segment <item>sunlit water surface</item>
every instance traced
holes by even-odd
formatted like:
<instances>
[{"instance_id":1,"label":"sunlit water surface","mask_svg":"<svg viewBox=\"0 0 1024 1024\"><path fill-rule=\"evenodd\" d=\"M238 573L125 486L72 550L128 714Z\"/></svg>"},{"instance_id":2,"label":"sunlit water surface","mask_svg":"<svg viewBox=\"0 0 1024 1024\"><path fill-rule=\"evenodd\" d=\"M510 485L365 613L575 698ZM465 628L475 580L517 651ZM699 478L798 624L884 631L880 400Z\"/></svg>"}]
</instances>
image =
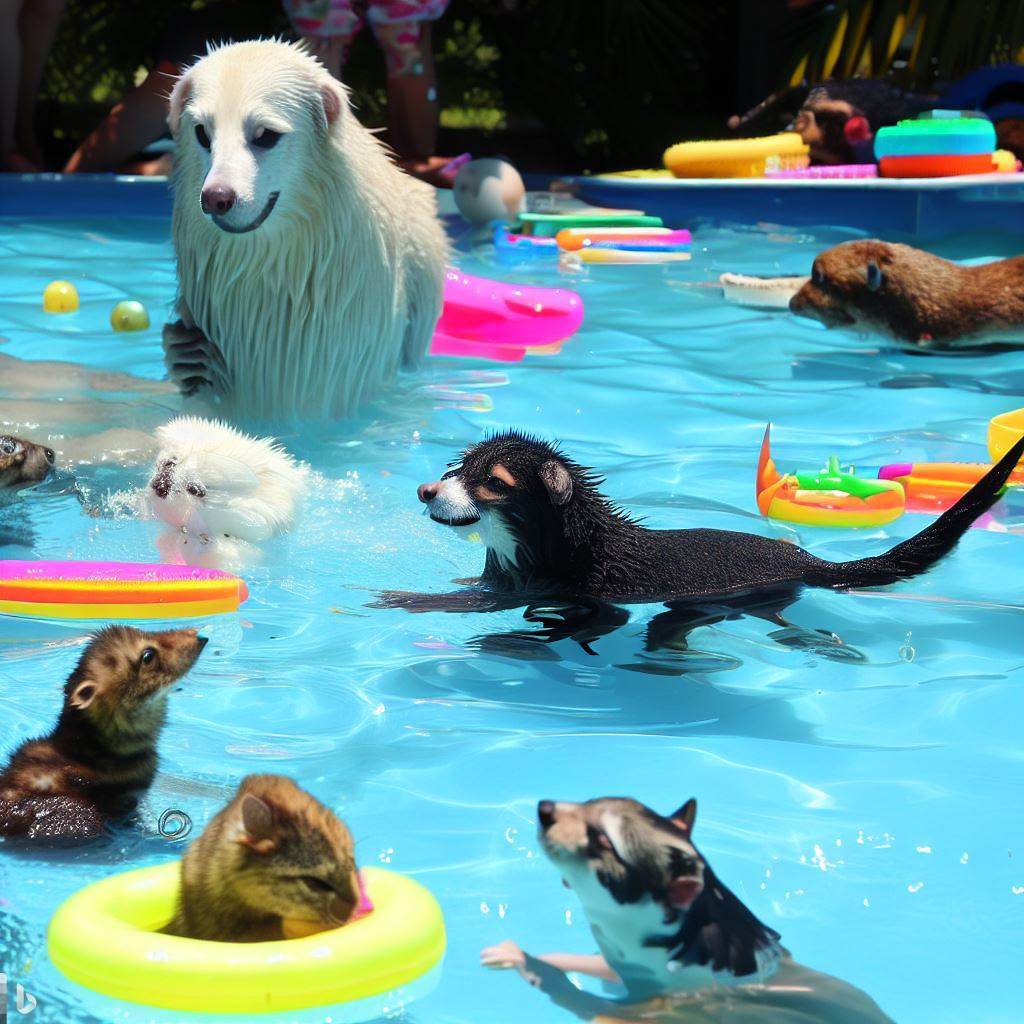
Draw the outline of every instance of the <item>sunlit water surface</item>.
<instances>
[{"instance_id":1,"label":"sunlit water surface","mask_svg":"<svg viewBox=\"0 0 1024 1024\"><path fill-rule=\"evenodd\" d=\"M764 423L773 421L776 459L784 469L816 469L832 452L861 468L909 460L983 460L987 418L1024 402L1024 354L920 355L787 316L726 306L712 283L724 269L763 274L805 272L815 251L850 235L754 227L699 231L692 264L560 272L551 264L498 265L487 245L464 246L459 261L467 271L580 290L588 307L584 330L560 352L509 365L436 358L351 423L283 433L288 447L315 469L312 497L295 532L268 545L264 562L246 572L253 596L239 613L209 621L210 646L171 703L160 781L142 808L139 823L99 850L0 859L0 947L6 972L36 994L39 1021L184 1020L183 1014L97 1009L48 962L43 935L52 910L83 883L180 855L185 844L158 835L159 814L179 807L201 828L247 772L291 774L351 823L362 863L408 872L435 892L445 911L450 945L438 988L404 1012L409 1022L471 1024L570 1019L513 974L491 974L477 966L479 948L509 936L531 951L594 949L577 901L539 851L533 825L536 800L630 794L667 813L693 794L701 804L695 838L717 871L802 961L865 988L897 1021L1020 1021L1020 943L1024 918L1021 588L1022 537L977 529L927 578L875 594L808 593L789 609L798 643L760 619L738 618L694 631L687 651L644 653L641 633L656 608L633 607L628 625L585 650L573 642L477 641L480 636L535 629L516 611L481 616L417 615L366 608L376 588L439 590L480 570L484 553L424 517L414 489L486 432L513 425L559 441L575 458L607 475L607 493L656 527L710 526L788 536L833 559L876 553L925 524L917 515L871 531L793 530L757 517L753 476ZM174 295L168 223L155 218L127 222L0 222L0 356L63 360L160 379L159 328ZM154 560L157 524L112 509L106 494L146 482L146 468L80 467L76 495L67 476L24 495L2 513L1 556ZM74 623L0 619L0 747L49 729L85 631ZM175 399L101 391L49 406L62 421L108 426L169 418ZM44 316L39 293L56 276L79 282L83 308L72 316ZM109 309L121 298L142 299L154 319L150 331L117 335L108 328ZM835 633L853 653L806 642L812 629ZM279 1018L327 1021L329 1010ZM1001 524L1021 526L1011 504Z\"/></svg>"}]
</instances>

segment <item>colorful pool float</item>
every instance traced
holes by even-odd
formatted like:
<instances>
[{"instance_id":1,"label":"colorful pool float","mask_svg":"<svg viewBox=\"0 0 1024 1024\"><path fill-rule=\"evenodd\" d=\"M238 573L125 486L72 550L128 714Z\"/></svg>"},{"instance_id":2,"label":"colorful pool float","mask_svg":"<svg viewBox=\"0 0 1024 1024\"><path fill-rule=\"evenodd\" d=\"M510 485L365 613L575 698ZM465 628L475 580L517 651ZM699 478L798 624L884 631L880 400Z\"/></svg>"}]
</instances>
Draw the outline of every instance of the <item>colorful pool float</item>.
<instances>
[{"instance_id":1,"label":"colorful pool float","mask_svg":"<svg viewBox=\"0 0 1024 1024\"><path fill-rule=\"evenodd\" d=\"M907 510L917 512L942 512L951 507L993 468L991 464L977 463L895 463L880 467L878 474L879 479L900 483L905 493ZM1024 468L1018 467L1010 477L1007 486L1024 486Z\"/></svg>"},{"instance_id":2,"label":"colorful pool float","mask_svg":"<svg viewBox=\"0 0 1024 1024\"><path fill-rule=\"evenodd\" d=\"M987 444L990 457L993 462L998 462L1002 457L1024 433L1024 407L997 415L990 420L987 436Z\"/></svg>"},{"instance_id":3,"label":"colorful pool float","mask_svg":"<svg viewBox=\"0 0 1024 1024\"><path fill-rule=\"evenodd\" d=\"M691 232L685 229L675 230L662 227L637 228L629 227L601 227L590 228L568 228L560 230L556 236L556 242L559 249L566 251L575 251L591 247L631 249L641 251L648 249L652 251L688 248L692 243Z\"/></svg>"},{"instance_id":4,"label":"colorful pool float","mask_svg":"<svg viewBox=\"0 0 1024 1024\"><path fill-rule=\"evenodd\" d=\"M769 518L806 525L865 528L884 525L900 517L906 508L903 488L894 481L857 478L855 474L841 471L837 457L830 458L827 467L820 473L779 474L771 455L769 424L765 432L761 448L756 480L756 494L759 511Z\"/></svg>"},{"instance_id":5,"label":"colorful pool float","mask_svg":"<svg viewBox=\"0 0 1024 1024\"><path fill-rule=\"evenodd\" d=\"M986 118L943 117L902 120L895 125L879 128L874 140L875 159L915 157L991 155L996 148L996 135L993 123Z\"/></svg>"},{"instance_id":6,"label":"colorful pool float","mask_svg":"<svg viewBox=\"0 0 1024 1024\"><path fill-rule=\"evenodd\" d=\"M555 238L550 236L533 236L509 232L505 225L495 225L492 238L496 254L499 258L510 258L515 260L532 259L538 257L552 259L557 256L558 248Z\"/></svg>"},{"instance_id":7,"label":"colorful pool float","mask_svg":"<svg viewBox=\"0 0 1024 1024\"><path fill-rule=\"evenodd\" d=\"M831 165L810 166L803 168L784 170L770 170L765 173L766 178L778 180L861 179L874 178L878 177L878 168L875 163L867 164Z\"/></svg>"},{"instance_id":8,"label":"colorful pool float","mask_svg":"<svg viewBox=\"0 0 1024 1024\"><path fill-rule=\"evenodd\" d=\"M182 1012L251 1015L328 1006L383 994L415 981L442 961L446 944L444 920L436 899L422 885L398 873L381 869L366 869L363 874L373 912L341 928L291 940L249 943L227 943L195 940L159 933L173 917L180 881L180 863L176 861L108 877L79 891L58 908L48 928L48 951L54 965L73 982L116 999Z\"/></svg>"},{"instance_id":9,"label":"colorful pool float","mask_svg":"<svg viewBox=\"0 0 1024 1024\"><path fill-rule=\"evenodd\" d=\"M592 246L572 252L564 252L562 257L572 262L577 261L589 264L659 264L673 262L684 262L693 258L689 250L646 249L642 248Z\"/></svg>"},{"instance_id":10,"label":"colorful pool float","mask_svg":"<svg viewBox=\"0 0 1024 1024\"><path fill-rule=\"evenodd\" d=\"M797 132L787 132L770 136L755 138L685 142L669 147L664 154L664 165L677 177L686 178L762 177L767 169L792 169L805 166L809 163L809 149Z\"/></svg>"},{"instance_id":11,"label":"colorful pool float","mask_svg":"<svg viewBox=\"0 0 1024 1024\"><path fill-rule=\"evenodd\" d=\"M195 618L236 611L249 595L244 580L220 570L178 565L109 562L41 561L1 560L0 565L0 613L10 615L70 619L146 619Z\"/></svg>"},{"instance_id":12,"label":"colorful pool float","mask_svg":"<svg viewBox=\"0 0 1024 1024\"><path fill-rule=\"evenodd\" d=\"M526 235L555 237L560 230L567 228L612 227L664 227L660 217L647 215L639 211L635 211L594 208L589 210L557 213L525 213L520 216L521 232Z\"/></svg>"},{"instance_id":13,"label":"colorful pool float","mask_svg":"<svg viewBox=\"0 0 1024 1024\"><path fill-rule=\"evenodd\" d=\"M518 362L528 353L551 353L559 350L563 342L578 330L583 320L584 309L581 297L570 290L533 287L475 277L451 270L446 273L443 310L435 331L430 351L432 355L484 358L506 362Z\"/></svg>"},{"instance_id":14,"label":"colorful pool float","mask_svg":"<svg viewBox=\"0 0 1024 1024\"><path fill-rule=\"evenodd\" d=\"M995 173L996 165L991 153L971 155L948 155L884 157L879 160L880 173L884 177L897 178L924 178Z\"/></svg>"}]
</instances>

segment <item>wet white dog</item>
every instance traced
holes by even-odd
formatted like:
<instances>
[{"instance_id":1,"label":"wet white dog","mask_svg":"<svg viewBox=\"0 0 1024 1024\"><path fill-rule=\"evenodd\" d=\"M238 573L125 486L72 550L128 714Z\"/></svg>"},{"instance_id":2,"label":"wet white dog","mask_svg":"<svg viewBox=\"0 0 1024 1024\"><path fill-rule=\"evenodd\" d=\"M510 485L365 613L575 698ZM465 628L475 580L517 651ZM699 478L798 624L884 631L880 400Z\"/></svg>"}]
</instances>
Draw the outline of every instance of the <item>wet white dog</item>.
<instances>
[{"instance_id":1,"label":"wet white dog","mask_svg":"<svg viewBox=\"0 0 1024 1024\"><path fill-rule=\"evenodd\" d=\"M186 392L213 401L227 415L260 418L333 418L347 414L425 354L440 311L448 245L431 188L396 169L380 142L353 115L345 88L300 47L276 41L252 41L215 48L184 73L171 94L169 123L175 138L173 239L178 263L178 314L182 321L165 328L166 359L171 378Z\"/></svg>"},{"instance_id":2,"label":"wet white dog","mask_svg":"<svg viewBox=\"0 0 1024 1024\"><path fill-rule=\"evenodd\" d=\"M261 544L292 527L307 487L307 469L297 463L285 450L270 439L255 439L219 422L190 417L180 417L159 428L156 433L160 449L147 491L154 514L172 528L157 541L163 560L211 567L246 564L258 559Z\"/></svg>"}]
</instances>

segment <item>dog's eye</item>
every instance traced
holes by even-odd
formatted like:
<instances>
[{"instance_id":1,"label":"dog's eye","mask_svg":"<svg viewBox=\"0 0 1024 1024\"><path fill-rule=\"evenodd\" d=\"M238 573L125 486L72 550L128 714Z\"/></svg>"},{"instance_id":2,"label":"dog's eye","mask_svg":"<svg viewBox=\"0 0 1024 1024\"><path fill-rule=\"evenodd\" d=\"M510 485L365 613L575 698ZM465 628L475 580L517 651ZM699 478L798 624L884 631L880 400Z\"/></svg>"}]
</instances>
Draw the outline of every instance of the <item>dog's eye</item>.
<instances>
[{"instance_id":1,"label":"dog's eye","mask_svg":"<svg viewBox=\"0 0 1024 1024\"><path fill-rule=\"evenodd\" d=\"M313 891L319 893L327 893L333 891L333 887L328 883L321 879L314 876L303 876L302 881L307 886Z\"/></svg>"},{"instance_id":2,"label":"dog's eye","mask_svg":"<svg viewBox=\"0 0 1024 1024\"><path fill-rule=\"evenodd\" d=\"M0 437L0 454L10 456L16 454L19 446L16 440L12 437Z\"/></svg>"},{"instance_id":3,"label":"dog's eye","mask_svg":"<svg viewBox=\"0 0 1024 1024\"><path fill-rule=\"evenodd\" d=\"M493 475L487 478L486 484L490 489L500 491L508 488L508 484L499 477Z\"/></svg>"},{"instance_id":4,"label":"dog's eye","mask_svg":"<svg viewBox=\"0 0 1024 1024\"><path fill-rule=\"evenodd\" d=\"M140 663L143 665L149 665L157 658L157 652L153 647L144 648L140 658Z\"/></svg>"},{"instance_id":5,"label":"dog's eye","mask_svg":"<svg viewBox=\"0 0 1024 1024\"><path fill-rule=\"evenodd\" d=\"M812 281L815 285L820 286L824 285L825 281L825 277L822 271L816 265L812 270Z\"/></svg>"},{"instance_id":6,"label":"dog's eye","mask_svg":"<svg viewBox=\"0 0 1024 1024\"><path fill-rule=\"evenodd\" d=\"M265 128L261 128L256 131L252 140L252 145L258 148L265 149L270 149L274 147L282 137L281 133Z\"/></svg>"},{"instance_id":7,"label":"dog's eye","mask_svg":"<svg viewBox=\"0 0 1024 1024\"><path fill-rule=\"evenodd\" d=\"M211 146L211 141L206 129L202 124L196 124L195 129L196 138L201 147L207 150L209 150Z\"/></svg>"}]
</instances>

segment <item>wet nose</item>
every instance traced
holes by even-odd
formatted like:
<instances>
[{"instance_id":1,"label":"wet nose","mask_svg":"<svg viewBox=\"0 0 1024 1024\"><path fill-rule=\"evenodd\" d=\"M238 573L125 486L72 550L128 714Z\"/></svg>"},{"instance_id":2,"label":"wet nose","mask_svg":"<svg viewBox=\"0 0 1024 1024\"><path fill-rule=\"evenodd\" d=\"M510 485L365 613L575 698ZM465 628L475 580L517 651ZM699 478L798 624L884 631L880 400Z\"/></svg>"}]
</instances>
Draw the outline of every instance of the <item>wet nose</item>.
<instances>
[{"instance_id":1,"label":"wet nose","mask_svg":"<svg viewBox=\"0 0 1024 1024\"><path fill-rule=\"evenodd\" d=\"M209 638L205 636L198 636L197 634L196 638L196 644L201 652L209 642Z\"/></svg>"},{"instance_id":2,"label":"wet nose","mask_svg":"<svg viewBox=\"0 0 1024 1024\"><path fill-rule=\"evenodd\" d=\"M805 301L802 297L802 289L793 295L789 301L789 310L794 313L798 313L805 305Z\"/></svg>"},{"instance_id":3,"label":"wet nose","mask_svg":"<svg viewBox=\"0 0 1024 1024\"><path fill-rule=\"evenodd\" d=\"M163 475L158 475L151 480L150 486L155 494L162 499L166 499L170 491L170 482L169 478Z\"/></svg>"},{"instance_id":4,"label":"wet nose","mask_svg":"<svg viewBox=\"0 0 1024 1024\"><path fill-rule=\"evenodd\" d=\"M549 800L543 800L538 803L537 814L542 829L546 830L554 824L555 820L555 804Z\"/></svg>"},{"instance_id":5,"label":"wet nose","mask_svg":"<svg viewBox=\"0 0 1024 1024\"><path fill-rule=\"evenodd\" d=\"M55 453L53 449L46 447L48 448L44 448L44 454L47 461L52 467L55 463Z\"/></svg>"},{"instance_id":6,"label":"wet nose","mask_svg":"<svg viewBox=\"0 0 1024 1024\"><path fill-rule=\"evenodd\" d=\"M201 205L204 213L222 215L231 210L237 198L236 192L226 185L217 184L203 188L201 195Z\"/></svg>"},{"instance_id":7,"label":"wet nose","mask_svg":"<svg viewBox=\"0 0 1024 1024\"><path fill-rule=\"evenodd\" d=\"M423 503L428 503L436 498L440 488L440 482L424 483L418 487L417 492L418 499Z\"/></svg>"}]
</instances>

